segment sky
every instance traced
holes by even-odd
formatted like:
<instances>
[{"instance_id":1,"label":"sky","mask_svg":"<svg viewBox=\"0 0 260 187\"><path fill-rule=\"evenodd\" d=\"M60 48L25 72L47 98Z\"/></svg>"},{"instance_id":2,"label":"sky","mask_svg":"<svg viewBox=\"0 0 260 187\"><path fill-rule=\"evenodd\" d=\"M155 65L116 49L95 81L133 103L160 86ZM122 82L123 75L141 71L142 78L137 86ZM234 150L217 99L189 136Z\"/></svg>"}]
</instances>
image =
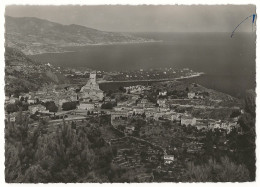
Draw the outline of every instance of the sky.
<instances>
[{"instance_id":1,"label":"sky","mask_svg":"<svg viewBox=\"0 0 260 187\"><path fill-rule=\"evenodd\" d=\"M230 32L242 21L247 17L255 13L257 8L253 5L174 5L141 5L135 6L125 5L117 6L113 5L91 6L31 6L11 5L13 6L6 6L5 15L16 17L35 17L67 25L70 24L76 24L97 29L106 31L127 32ZM250 18L241 25L237 31L248 32L252 31L252 18Z\"/></svg>"}]
</instances>

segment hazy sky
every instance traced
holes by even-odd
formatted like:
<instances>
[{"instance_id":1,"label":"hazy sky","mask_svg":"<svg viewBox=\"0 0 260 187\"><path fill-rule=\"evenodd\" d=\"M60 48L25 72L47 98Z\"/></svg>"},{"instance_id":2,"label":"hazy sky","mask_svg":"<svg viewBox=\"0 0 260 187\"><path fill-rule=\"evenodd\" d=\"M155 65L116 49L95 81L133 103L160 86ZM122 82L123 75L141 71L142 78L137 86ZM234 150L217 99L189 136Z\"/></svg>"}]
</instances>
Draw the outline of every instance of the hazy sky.
<instances>
[{"instance_id":1,"label":"hazy sky","mask_svg":"<svg viewBox=\"0 0 260 187\"><path fill-rule=\"evenodd\" d=\"M251 5L229 5L215 6L211 5L207 6L181 6L175 5L169 6L142 6L137 6L10 6L6 7L6 15L17 17L36 17L64 24L77 24L102 30L107 31L134 32L214 32L230 32L245 18L255 13L255 6ZM239 27L238 31L252 31L252 19L249 19Z\"/></svg>"}]
</instances>

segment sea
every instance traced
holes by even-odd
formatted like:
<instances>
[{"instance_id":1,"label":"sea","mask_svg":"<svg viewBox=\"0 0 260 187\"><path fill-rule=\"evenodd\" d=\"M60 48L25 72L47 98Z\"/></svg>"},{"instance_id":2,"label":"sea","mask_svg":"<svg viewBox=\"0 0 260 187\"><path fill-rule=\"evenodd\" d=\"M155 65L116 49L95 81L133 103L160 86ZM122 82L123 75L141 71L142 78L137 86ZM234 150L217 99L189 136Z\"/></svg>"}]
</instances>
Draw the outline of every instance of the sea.
<instances>
[{"instance_id":1,"label":"sea","mask_svg":"<svg viewBox=\"0 0 260 187\"><path fill-rule=\"evenodd\" d=\"M190 82L194 82L206 87L231 95L238 98L243 98L246 90L251 89L255 89L256 81L256 64L255 60L256 56L256 33L252 32L244 33L238 32L231 38L231 33L153 33L129 33L141 37L158 41L158 42L137 43L123 44L99 45L79 47L71 47L65 49L73 52L57 53L49 53L30 56L34 59L44 62L48 62L57 66L70 67L85 67L97 70L112 71L121 71L156 68L189 68L195 71L206 73L199 77L183 80ZM112 85L102 85L105 87L116 86L112 83L104 83ZM130 83L123 83L128 85Z\"/></svg>"}]
</instances>

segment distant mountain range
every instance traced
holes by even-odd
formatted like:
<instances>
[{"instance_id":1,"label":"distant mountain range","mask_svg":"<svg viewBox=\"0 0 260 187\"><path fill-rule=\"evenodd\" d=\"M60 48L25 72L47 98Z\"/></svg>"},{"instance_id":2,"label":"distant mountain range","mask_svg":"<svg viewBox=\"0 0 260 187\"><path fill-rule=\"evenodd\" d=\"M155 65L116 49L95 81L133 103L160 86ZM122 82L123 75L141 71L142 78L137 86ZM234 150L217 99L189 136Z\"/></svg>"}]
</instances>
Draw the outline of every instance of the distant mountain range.
<instances>
[{"instance_id":1,"label":"distant mountain range","mask_svg":"<svg viewBox=\"0 0 260 187\"><path fill-rule=\"evenodd\" d=\"M6 46L16 48L20 50L27 55L31 55L44 53L59 52L64 52L67 50L63 47L76 46L80 46L100 44L128 43L137 43L153 41L153 40L146 39L122 33L111 32L107 32L94 29L83 26L73 24L69 25L64 25L57 23L37 18L31 17L22 17L18 18L14 17L6 16L5 23L6 32L5 34L6 42Z\"/></svg>"}]
</instances>

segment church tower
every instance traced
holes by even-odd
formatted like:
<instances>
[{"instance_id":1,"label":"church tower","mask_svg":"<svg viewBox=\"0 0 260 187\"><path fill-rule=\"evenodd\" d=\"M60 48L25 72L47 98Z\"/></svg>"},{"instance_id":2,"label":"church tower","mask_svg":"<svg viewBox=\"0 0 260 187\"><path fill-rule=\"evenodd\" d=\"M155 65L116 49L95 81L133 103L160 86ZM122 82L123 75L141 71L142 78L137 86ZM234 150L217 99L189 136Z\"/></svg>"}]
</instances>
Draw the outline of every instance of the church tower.
<instances>
[{"instance_id":1,"label":"church tower","mask_svg":"<svg viewBox=\"0 0 260 187\"><path fill-rule=\"evenodd\" d=\"M91 72L90 75L90 81L92 84L96 84L96 72Z\"/></svg>"}]
</instances>

